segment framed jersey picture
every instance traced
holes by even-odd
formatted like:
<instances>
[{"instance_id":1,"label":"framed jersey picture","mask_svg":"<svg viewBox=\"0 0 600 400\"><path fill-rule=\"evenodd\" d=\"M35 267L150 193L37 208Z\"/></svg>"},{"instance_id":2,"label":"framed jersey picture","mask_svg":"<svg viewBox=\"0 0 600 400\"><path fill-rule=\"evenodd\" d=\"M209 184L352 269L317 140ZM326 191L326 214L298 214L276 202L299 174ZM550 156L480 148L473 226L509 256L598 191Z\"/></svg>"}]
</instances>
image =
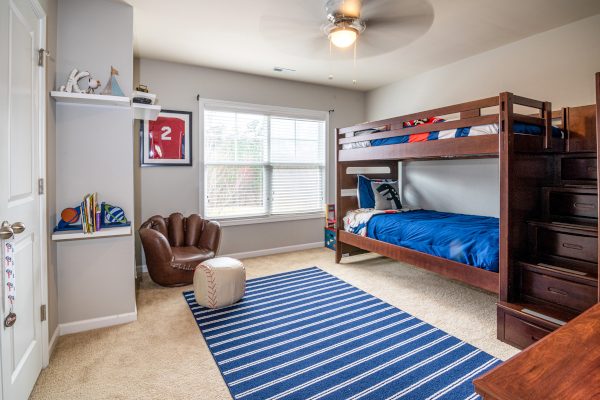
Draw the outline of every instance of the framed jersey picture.
<instances>
[{"instance_id":1,"label":"framed jersey picture","mask_svg":"<svg viewBox=\"0 0 600 400\"><path fill-rule=\"evenodd\" d=\"M140 128L140 139L141 151L140 158L142 166L192 166L191 143L191 135L192 113L183 111L163 110L159 114L157 119L153 121L141 121Z\"/></svg>"}]
</instances>

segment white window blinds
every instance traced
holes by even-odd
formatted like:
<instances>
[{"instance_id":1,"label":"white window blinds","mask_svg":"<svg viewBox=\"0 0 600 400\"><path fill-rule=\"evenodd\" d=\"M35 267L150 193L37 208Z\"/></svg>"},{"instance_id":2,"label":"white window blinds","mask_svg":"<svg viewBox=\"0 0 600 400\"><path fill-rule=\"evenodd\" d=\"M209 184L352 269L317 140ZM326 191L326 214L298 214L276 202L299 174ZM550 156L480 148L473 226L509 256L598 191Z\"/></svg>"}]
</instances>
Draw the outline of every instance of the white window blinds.
<instances>
[{"instance_id":1,"label":"white window blinds","mask_svg":"<svg viewBox=\"0 0 600 400\"><path fill-rule=\"evenodd\" d=\"M322 212L325 199L325 119L303 118L266 112L241 110L204 106L204 143L205 177L204 208L207 218L230 218L259 217Z\"/></svg>"}]
</instances>

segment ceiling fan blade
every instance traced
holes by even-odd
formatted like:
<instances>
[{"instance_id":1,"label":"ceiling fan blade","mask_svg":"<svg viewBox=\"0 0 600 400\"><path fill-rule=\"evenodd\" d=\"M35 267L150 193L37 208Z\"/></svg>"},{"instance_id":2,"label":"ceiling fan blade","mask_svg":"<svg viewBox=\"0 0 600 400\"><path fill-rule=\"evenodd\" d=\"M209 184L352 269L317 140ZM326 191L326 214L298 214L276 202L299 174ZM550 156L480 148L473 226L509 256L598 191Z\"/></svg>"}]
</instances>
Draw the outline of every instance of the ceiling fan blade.
<instances>
[{"instance_id":1,"label":"ceiling fan blade","mask_svg":"<svg viewBox=\"0 0 600 400\"><path fill-rule=\"evenodd\" d=\"M392 19L388 18L378 18L370 20L367 26L369 33L374 32L392 35L417 36L424 34L432 24L433 20L433 15L415 15L411 16L401 17Z\"/></svg>"},{"instance_id":2,"label":"ceiling fan blade","mask_svg":"<svg viewBox=\"0 0 600 400\"><path fill-rule=\"evenodd\" d=\"M434 17L432 5L423 0L364 0L363 15L367 29L359 36L358 58L365 58L390 52L406 46L426 33L432 25Z\"/></svg>"},{"instance_id":3,"label":"ceiling fan blade","mask_svg":"<svg viewBox=\"0 0 600 400\"><path fill-rule=\"evenodd\" d=\"M365 31L359 36L358 54L359 58L369 57L386 53L399 49L408 45L426 33L430 27L432 20L424 15L420 17L413 17L405 25L390 24L386 21L378 23L373 26L369 25Z\"/></svg>"},{"instance_id":4,"label":"ceiling fan blade","mask_svg":"<svg viewBox=\"0 0 600 400\"><path fill-rule=\"evenodd\" d=\"M319 23L309 19L303 19L288 17L280 17L266 16L261 18L260 25L260 32L273 46L283 52L292 54L298 56L306 56L320 58L328 57L328 43L327 38L322 31Z\"/></svg>"},{"instance_id":5,"label":"ceiling fan blade","mask_svg":"<svg viewBox=\"0 0 600 400\"><path fill-rule=\"evenodd\" d=\"M383 18L391 20L406 16L429 15L433 15L433 7L425 0L363 0L361 15L361 19L367 21L367 23L371 20L376 18L383 19Z\"/></svg>"},{"instance_id":6,"label":"ceiling fan blade","mask_svg":"<svg viewBox=\"0 0 600 400\"><path fill-rule=\"evenodd\" d=\"M260 18L259 30L263 32L273 31L275 33L288 33L288 32L306 35L312 35L323 34L320 29L322 24L321 21L317 21L306 18L283 16L264 16Z\"/></svg>"},{"instance_id":7,"label":"ceiling fan blade","mask_svg":"<svg viewBox=\"0 0 600 400\"><path fill-rule=\"evenodd\" d=\"M311 20L319 24L327 22L327 17L323 0L317 1L280 0L265 2L266 6L262 14L264 17L285 18L290 18L290 16L303 20Z\"/></svg>"},{"instance_id":8,"label":"ceiling fan blade","mask_svg":"<svg viewBox=\"0 0 600 400\"><path fill-rule=\"evenodd\" d=\"M359 18L361 15L362 4L362 0L328 0L325 4L325 9L328 14L341 14L346 17L355 18Z\"/></svg>"}]
</instances>

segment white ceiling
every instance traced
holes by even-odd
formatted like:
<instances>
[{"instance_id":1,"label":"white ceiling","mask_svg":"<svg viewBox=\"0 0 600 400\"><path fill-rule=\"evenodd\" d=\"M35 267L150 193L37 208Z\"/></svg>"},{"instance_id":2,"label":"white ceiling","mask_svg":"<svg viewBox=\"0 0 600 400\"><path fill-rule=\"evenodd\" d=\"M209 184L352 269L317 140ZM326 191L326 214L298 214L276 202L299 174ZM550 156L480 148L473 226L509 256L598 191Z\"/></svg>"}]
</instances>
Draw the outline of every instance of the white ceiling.
<instances>
[{"instance_id":1,"label":"white ceiling","mask_svg":"<svg viewBox=\"0 0 600 400\"><path fill-rule=\"evenodd\" d=\"M394 6L398 12L415 8L428 8L434 15L411 31L414 37L399 39L399 48L382 54L365 57L368 47L361 52L361 44L367 47L370 25L359 40L357 66L354 72L351 51L334 52L333 60L328 56L329 46L326 36L318 31L320 23L325 21L324 0L169 0L125 0L134 7L134 49L137 56L191 64L274 77L363 90L369 90L470 56L595 14L600 13L600 0L363 0L366 6L369 1L386 3L387 7ZM272 26L278 15L300 28L306 24L306 34L279 36ZM289 68L296 72L273 72L273 66ZM409 25L417 19L403 18L401 23ZM312 50L307 48L306 40L312 38L313 42ZM333 80L327 79L331 72Z\"/></svg>"}]
</instances>

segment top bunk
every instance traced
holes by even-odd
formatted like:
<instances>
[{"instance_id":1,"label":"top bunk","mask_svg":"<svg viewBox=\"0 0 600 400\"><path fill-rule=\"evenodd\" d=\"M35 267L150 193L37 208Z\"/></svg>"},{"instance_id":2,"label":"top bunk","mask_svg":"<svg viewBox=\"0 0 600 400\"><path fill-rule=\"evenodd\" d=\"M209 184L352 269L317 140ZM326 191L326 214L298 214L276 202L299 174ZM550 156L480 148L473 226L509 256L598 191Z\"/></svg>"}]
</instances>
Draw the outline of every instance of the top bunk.
<instances>
[{"instance_id":1,"label":"top bunk","mask_svg":"<svg viewBox=\"0 0 600 400\"><path fill-rule=\"evenodd\" d=\"M499 157L501 152L558 152L564 150L564 133L557 127L553 126L553 122L562 117L562 113L553 113L550 102L539 101L504 92L496 96L415 113L383 120L364 123L346 128L337 129L336 134L338 157L338 162L349 162L371 160L395 160Z\"/></svg>"}]
</instances>

